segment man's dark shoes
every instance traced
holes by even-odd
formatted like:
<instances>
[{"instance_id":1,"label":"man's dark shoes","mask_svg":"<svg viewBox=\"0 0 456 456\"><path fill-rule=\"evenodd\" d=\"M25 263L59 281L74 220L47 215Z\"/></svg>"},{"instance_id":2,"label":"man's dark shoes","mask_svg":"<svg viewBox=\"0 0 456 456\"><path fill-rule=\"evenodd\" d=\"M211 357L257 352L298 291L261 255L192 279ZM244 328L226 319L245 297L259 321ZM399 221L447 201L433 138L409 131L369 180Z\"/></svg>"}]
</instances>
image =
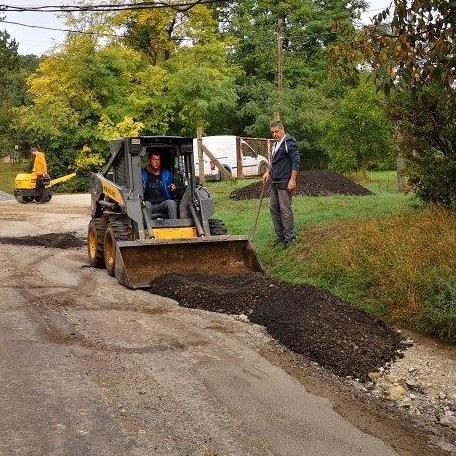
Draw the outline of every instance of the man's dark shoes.
<instances>
[{"instance_id":1,"label":"man's dark shoes","mask_svg":"<svg viewBox=\"0 0 456 456\"><path fill-rule=\"evenodd\" d=\"M272 243L273 247L282 246L283 246L284 242L284 240L280 238L278 238Z\"/></svg>"},{"instance_id":2,"label":"man's dark shoes","mask_svg":"<svg viewBox=\"0 0 456 456\"><path fill-rule=\"evenodd\" d=\"M283 244L284 248L288 248L289 247L293 244L294 244L295 240L295 238L292 238L292 239L285 241L283 241Z\"/></svg>"}]
</instances>

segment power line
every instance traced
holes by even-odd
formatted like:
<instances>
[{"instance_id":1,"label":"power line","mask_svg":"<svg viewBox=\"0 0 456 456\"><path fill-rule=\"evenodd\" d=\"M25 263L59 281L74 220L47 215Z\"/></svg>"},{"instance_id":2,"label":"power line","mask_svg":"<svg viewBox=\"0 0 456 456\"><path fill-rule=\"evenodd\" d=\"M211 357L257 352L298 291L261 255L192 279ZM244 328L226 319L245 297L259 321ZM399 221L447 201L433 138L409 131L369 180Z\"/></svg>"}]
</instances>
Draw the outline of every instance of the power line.
<instances>
[{"instance_id":1,"label":"power line","mask_svg":"<svg viewBox=\"0 0 456 456\"><path fill-rule=\"evenodd\" d=\"M114 37L118 37L118 35L99 32L84 31L68 29L61 28L57 28L42 26L28 24L0 19L0 23L4 23L9 24L21 26L29 28L40 29L55 31L59 31L71 33L85 34L92 35L103 36Z\"/></svg>"},{"instance_id":2,"label":"power line","mask_svg":"<svg viewBox=\"0 0 456 456\"><path fill-rule=\"evenodd\" d=\"M120 11L139 10L160 9L169 8L184 12L198 5L207 4L220 3L227 0L197 0L190 2L171 3L167 1L160 0L153 3L145 2L114 4L71 5L70 6L60 5L53 5L30 7L23 7L0 4L0 12L39 12L43 13L56 12L111 12Z\"/></svg>"}]
</instances>

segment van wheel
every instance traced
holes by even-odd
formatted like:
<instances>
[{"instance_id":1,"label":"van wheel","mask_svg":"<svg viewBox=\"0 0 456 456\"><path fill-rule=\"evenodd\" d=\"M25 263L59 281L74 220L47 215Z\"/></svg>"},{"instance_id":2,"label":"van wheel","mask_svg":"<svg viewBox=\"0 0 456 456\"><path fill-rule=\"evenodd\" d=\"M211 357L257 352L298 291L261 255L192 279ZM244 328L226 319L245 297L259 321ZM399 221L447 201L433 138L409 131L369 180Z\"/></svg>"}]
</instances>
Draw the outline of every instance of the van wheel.
<instances>
[{"instance_id":1,"label":"van wheel","mask_svg":"<svg viewBox=\"0 0 456 456\"><path fill-rule=\"evenodd\" d=\"M259 176L260 176L264 175L267 171L268 169L268 165L267 163L263 161L260 165L259 168Z\"/></svg>"},{"instance_id":2,"label":"van wheel","mask_svg":"<svg viewBox=\"0 0 456 456\"><path fill-rule=\"evenodd\" d=\"M217 179L218 181L222 181L228 179L222 174L223 173L219 171L218 173L218 177ZM231 172L230 168L225 166L225 170L232 176L232 172Z\"/></svg>"}]
</instances>

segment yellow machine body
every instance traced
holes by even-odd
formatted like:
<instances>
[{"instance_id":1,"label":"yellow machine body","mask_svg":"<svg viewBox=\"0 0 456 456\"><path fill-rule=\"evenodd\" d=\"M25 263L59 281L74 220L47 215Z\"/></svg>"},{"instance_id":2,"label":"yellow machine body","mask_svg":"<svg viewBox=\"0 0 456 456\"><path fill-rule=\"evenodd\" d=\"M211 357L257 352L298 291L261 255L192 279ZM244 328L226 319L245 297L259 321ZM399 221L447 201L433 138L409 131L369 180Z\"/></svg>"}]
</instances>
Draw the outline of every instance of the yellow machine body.
<instances>
[{"instance_id":1,"label":"yellow machine body","mask_svg":"<svg viewBox=\"0 0 456 456\"><path fill-rule=\"evenodd\" d=\"M194 167L193 142L192 138L153 136L117 139L111 146L112 156L102 173L92 174L91 197L92 218L88 228L88 251L89 263L93 266L106 268L107 272L129 288L147 288L157 276L170 273L184 274L193 273L228 275L264 271L248 237L229 235L222 220L212 218L215 211L214 202L207 189L197 184ZM146 200L143 180L149 152L160 151L162 167L174 176L174 200L178 209L176 218L169 218L167 213L160 213Z\"/></svg>"},{"instance_id":2,"label":"yellow machine body","mask_svg":"<svg viewBox=\"0 0 456 456\"><path fill-rule=\"evenodd\" d=\"M32 190L36 188L36 175L32 173L18 173L15 178L15 190ZM71 179L76 176L76 173L72 173L55 179L50 180L50 182L44 187L48 188L52 187L57 184L62 183Z\"/></svg>"},{"instance_id":3,"label":"yellow machine body","mask_svg":"<svg viewBox=\"0 0 456 456\"><path fill-rule=\"evenodd\" d=\"M36 188L36 174L32 173L18 173L15 178L15 188L14 193L16 200L22 203L28 203L38 199ZM76 173L72 173L55 179L50 179L49 182L44 184L44 192L42 192L40 202L46 203L51 200L52 194L51 188L55 185L62 183L71 179L77 175Z\"/></svg>"}]
</instances>

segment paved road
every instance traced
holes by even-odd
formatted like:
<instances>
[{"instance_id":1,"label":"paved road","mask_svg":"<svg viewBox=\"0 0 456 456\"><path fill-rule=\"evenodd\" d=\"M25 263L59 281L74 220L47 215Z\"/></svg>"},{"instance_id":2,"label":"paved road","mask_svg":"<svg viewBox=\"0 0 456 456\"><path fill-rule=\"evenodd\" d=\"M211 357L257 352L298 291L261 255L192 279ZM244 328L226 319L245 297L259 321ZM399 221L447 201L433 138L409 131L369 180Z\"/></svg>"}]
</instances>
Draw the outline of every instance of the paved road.
<instances>
[{"instance_id":1,"label":"paved road","mask_svg":"<svg viewBox=\"0 0 456 456\"><path fill-rule=\"evenodd\" d=\"M13 200L15 199L13 195L0 191L0 201L4 201Z\"/></svg>"},{"instance_id":2,"label":"paved road","mask_svg":"<svg viewBox=\"0 0 456 456\"><path fill-rule=\"evenodd\" d=\"M387 456L396 454L392 448L380 440L364 433L335 413L329 400L309 394L302 385L259 355L257 349L268 340L260 328L228 316L181 308L173 301L144 292L126 290L103 271L87 268L85 248L65 250L32 246L0 244L2 266L0 273L0 455L67 456L161 455L166 456L262 456L266 455ZM88 195L58 196L46 205L19 205L14 202L1 202L2 220L0 236L20 236L73 231L84 237L89 217Z\"/></svg>"}]
</instances>

